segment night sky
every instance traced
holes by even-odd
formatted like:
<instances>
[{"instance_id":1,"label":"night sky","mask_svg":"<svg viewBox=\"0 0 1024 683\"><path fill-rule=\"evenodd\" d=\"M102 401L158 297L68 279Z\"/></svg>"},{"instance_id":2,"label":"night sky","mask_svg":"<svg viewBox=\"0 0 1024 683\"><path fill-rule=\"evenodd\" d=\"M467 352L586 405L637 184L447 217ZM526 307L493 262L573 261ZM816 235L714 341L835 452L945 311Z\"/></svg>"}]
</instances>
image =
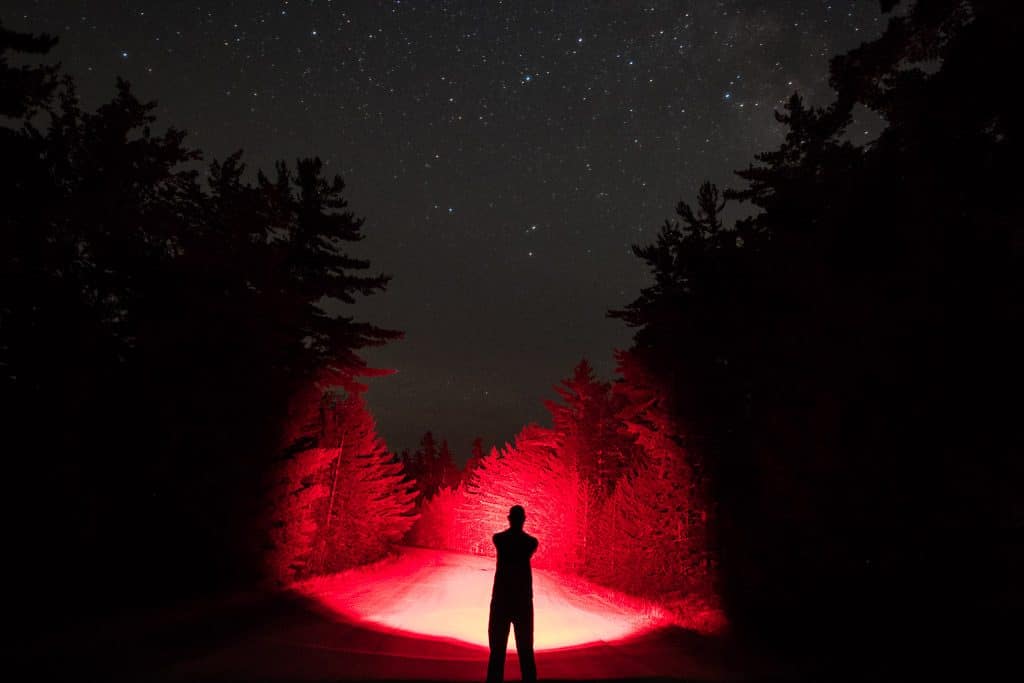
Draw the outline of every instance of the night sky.
<instances>
[{"instance_id":1,"label":"night sky","mask_svg":"<svg viewBox=\"0 0 1024 683\"><path fill-rule=\"evenodd\" d=\"M350 207L365 218L367 239L354 250L394 277L390 289L358 306L357 316L407 332L405 340L365 354L372 365L398 369L395 376L374 381L368 399L391 449L413 447L427 428L448 439L462 460L476 434L490 444L508 441L525 422L546 420L542 401L583 356L607 379L613 375L612 350L630 344L631 330L604 314L631 301L648 280L629 245L650 242L679 199L692 199L701 180L732 183L731 172L778 143L782 132L771 113L795 90L817 104L828 103L827 59L878 35L885 24L874 1L579 2L383 2L277 1L107 2L6 0L2 20L11 29L53 33L62 40L55 51L90 108L113 96L115 75L127 77L141 98L159 100L159 125L182 127L210 159L243 148L251 168L271 166L274 159L318 155L347 181ZM859 121L853 135L870 135L871 124Z\"/></svg>"}]
</instances>

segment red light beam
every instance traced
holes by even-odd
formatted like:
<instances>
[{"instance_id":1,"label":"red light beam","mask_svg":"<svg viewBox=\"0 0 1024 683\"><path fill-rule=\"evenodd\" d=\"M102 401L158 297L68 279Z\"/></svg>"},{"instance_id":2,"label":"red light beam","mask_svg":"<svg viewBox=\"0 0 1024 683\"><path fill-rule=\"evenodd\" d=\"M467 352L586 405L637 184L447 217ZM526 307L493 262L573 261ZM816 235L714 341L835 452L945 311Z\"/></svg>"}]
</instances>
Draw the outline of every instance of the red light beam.
<instances>
[{"instance_id":1,"label":"red light beam","mask_svg":"<svg viewBox=\"0 0 1024 683\"><path fill-rule=\"evenodd\" d=\"M433 550L406 549L398 559L305 582L299 590L347 620L383 630L396 630L431 638L450 639L486 648L489 602L494 573L494 559ZM599 586L554 572L534 569L535 649L541 651L619 640L654 628L668 621L667 615L655 609L641 610L628 606L621 595Z\"/></svg>"}]
</instances>

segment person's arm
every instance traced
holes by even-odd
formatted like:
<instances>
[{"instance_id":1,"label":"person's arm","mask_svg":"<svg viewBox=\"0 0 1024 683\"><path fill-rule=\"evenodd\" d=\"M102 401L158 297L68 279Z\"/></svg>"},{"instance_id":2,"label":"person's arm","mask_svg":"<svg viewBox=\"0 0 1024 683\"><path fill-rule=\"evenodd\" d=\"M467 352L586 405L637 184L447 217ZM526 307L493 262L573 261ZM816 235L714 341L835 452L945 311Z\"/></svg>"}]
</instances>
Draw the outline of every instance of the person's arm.
<instances>
[{"instance_id":1,"label":"person's arm","mask_svg":"<svg viewBox=\"0 0 1024 683\"><path fill-rule=\"evenodd\" d=\"M530 555L531 557L537 550L539 546L539 541L535 537L531 537L532 543L531 541L531 546Z\"/></svg>"}]
</instances>

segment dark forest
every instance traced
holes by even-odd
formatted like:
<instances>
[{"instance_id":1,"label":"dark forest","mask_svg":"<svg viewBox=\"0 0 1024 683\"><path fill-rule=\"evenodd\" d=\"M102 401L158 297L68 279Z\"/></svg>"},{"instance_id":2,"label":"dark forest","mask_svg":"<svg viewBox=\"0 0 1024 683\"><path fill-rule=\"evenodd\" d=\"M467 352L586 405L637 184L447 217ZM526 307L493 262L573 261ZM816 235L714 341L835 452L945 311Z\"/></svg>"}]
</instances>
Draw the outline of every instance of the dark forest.
<instances>
[{"instance_id":1,"label":"dark forest","mask_svg":"<svg viewBox=\"0 0 1024 683\"><path fill-rule=\"evenodd\" d=\"M730 184L689 187L653 241L632 247L650 279L623 307L609 300L606 315L632 331L631 347L606 350L617 371L606 381L585 358L551 381L545 424L526 423L510 443L452 443L429 431L416 449L385 442L374 421L372 388L393 373L368 364L365 353L403 337L363 315L401 274L363 257L359 244L375 221L347 202L346 182L315 157L284 160L267 169L250 169L242 152L213 159L119 78L101 107L84 108L73 77L48 57L60 36L0 28L0 374L10 615L24 644L110 615L152 613L241 591L280 597L295 585L382 563L411 547L494 557L490 540L513 503L526 505L528 530L542 540L533 567L579 578L666 611L677 627L728 642L743 654L742 674L829 680L894 676L955 665L934 653L958 652L966 672L1009 655L1024 605L1024 459L1018 425L1024 215L1017 194L1024 119L1010 79L1024 26L1012 3L991 0L883 3L887 26L879 36L829 60L830 104L815 107L796 91L774 115L785 140L745 161ZM865 111L880 118L879 133L867 142L852 134L851 121Z\"/></svg>"}]
</instances>

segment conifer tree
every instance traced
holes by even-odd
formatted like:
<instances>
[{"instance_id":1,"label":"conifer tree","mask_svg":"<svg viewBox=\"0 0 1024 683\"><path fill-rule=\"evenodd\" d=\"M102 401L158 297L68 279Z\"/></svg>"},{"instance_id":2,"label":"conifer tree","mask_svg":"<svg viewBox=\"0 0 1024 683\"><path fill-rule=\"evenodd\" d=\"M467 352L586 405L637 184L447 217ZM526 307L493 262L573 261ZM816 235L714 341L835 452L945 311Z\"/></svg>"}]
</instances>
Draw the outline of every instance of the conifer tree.
<instances>
[{"instance_id":1,"label":"conifer tree","mask_svg":"<svg viewBox=\"0 0 1024 683\"><path fill-rule=\"evenodd\" d=\"M456 488L460 482L460 473L455 463L447 440L443 438L438 453L439 488Z\"/></svg>"},{"instance_id":2,"label":"conifer tree","mask_svg":"<svg viewBox=\"0 0 1024 683\"><path fill-rule=\"evenodd\" d=\"M299 426L290 430L296 444L283 462L273 489L272 516L273 565L280 580L287 581L346 568L379 559L406 534L413 522L415 490L402 471L402 465L388 453L376 432L374 421L365 404L360 386L331 387L306 393L308 405L293 412Z\"/></svg>"},{"instance_id":3,"label":"conifer tree","mask_svg":"<svg viewBox=\"0 0 1024 683\"><path fill-rule=\"evenodd\" d=\"M1021 313L1013 293L1021 292L1021 206L1014 193L1022 134L1020 109L998 82L1004 65L1015 59L1021 14L1008 2L886 2L884 12L900 4L882 35L832 60L830 77L837 99L823 108L811 107L795 92L776 119L787 128L782 144L739 173L744 184L724 195L756 208L727 229L720 218L724 203L710 184L701 187L696 211L679 204L680 223L668 222L654 244L635 250L651 269L653 281L626 310L615 313L637 329L630 355L662 383L688 461L714 504L711 537L729 607L739 616L764 615L781 608L795 615L791 627L832 623L867 625L888 605L926 604L949 586L992 586L974 556L998 551L980 540L972 552L950 553L947 541L968 527L973 538L988 538L1018 518L1012 497L1024 475L1008 426L1014 424L1001 397L1013 392ZM875 112L886 124L869 144L855 144L847 129L859 106ZM617 495L634 500L627 487L643 490L643 478L633 478Z\"/></svg>"},{"instance_id":4,"label":"conifer tree","mask_svg":"<svg viewBox=\"0 0 1024 683\"><path fill-rule=\"evenodd\" d=\"M574 464L559 457L557 450L557 438L551 430L529 424L516 437L513 444L484 459L466 485L465 501L461 518L471 522L472 526L468 531L472 545L493 556L494 549L490 538L493 533L506 527L509 508L514 505L522 505L526 508L530 532L542 540L536 558L537 565L569 569L576 564L574 539L576 530L578 474Z\"/></svg>"},{"instance_id":5,"label":"conifer tree","mask_svg":"<svg viewBox=\"0 0 1024 683\"><path fill-rule=\"evenodd\" d=\"M614 584L635 592L640 590L653 594L669 592L710 592L706 524L708 517L708 502L683 444L684 438L668 407L669 395L656 379L626 351L617 354L620 379L613 390L620 397L618 417L641 452L628 476L619 481L605 511L608 517L602 530L615 552L595 563ZM645 576L644 580L637 584L635 576Z\"/></svg>"},{"instance_id":6,"label":"conifer tree","mask_svg":"<svg viewBox=\"0 0 1024 683\"><path fill-rule=\"evenodd\" d=\"M418 487L417 477L415 476L413 464L413 457L408 448L404 448L399 455L399 461L402 466L402 470L405 476Z\"/></svg>"},{"instance_id":7,"label":"conifer tree","mask_svg":"<svg viewBox=\"0 0 1024 683\"><path fill-rule=\"evenodd\" d=\"M35 35L13 31L4 27L0 21L0 116L15 119L29 118L37 110L48 105L58 84L58 67L49 65L23 65L14 68L8 64L9 53L24 55L46 55L57 43L57 39L46 34Z\"/></svg>"},{"instance_id":8,"label":"conifer tree","mask_svg":"<svg viewBox=\"0 0 1024 683\"><path fill-rule=\"evenodd\" d=\"M324 500L319 539L324 571L336 571L378 559L403 537L412 525L415 493L403 476L400 463L394 462L377 433L374 421L360 393L354 393L336 399L330 412L331 424L327 443L334 456L326 474L328 493Z\"/></svg>"},{"instance_id":9,"label":"conifer tree","mask_svg":"<svg viewBox=\"0 0 1024 683\"><path fill-rule=\"evenodd\" d=\"M565 380L555 388L564 403L547 400L545 405L552 417L553 430L559 435L562 456L572 459L583 477L598 483L609 490L617 479L627 457L628 443L623 440L616 420L610 385L597 379L589 362L584 358L574 369L572 377Z\"/></svg>"},{"instance_id":10,"label":"conifer tree","mask_svg":"<svg viewBox=\"0 0 1024 683\"><path fill-rule=\"evenodd\" d=\"M433 496L440 487L442 476L438 454L438 445L431 431L426 431L421 439L419 446L414 455L414 469L419 475L416 479L418 484L420 500L427 499Z\"/></svg>"},{"instance_id":11,"label":"conifer tree","mask_svg":"<svg viewBox=\"0 0 1024 683\"><path fill-rule=\"evenodd\" d=\"M388 278L369 273L369 263L352 255L351 246L363 237L363 222L347 209L341 178L325 178L323 165L314 157L248 182L239 153L210 164L205 180L196 166L202 154L186 145L182 130L158 128L155 103L139 101L126 81L118 80L112 98L93 111L83 108L72 81L53 67L19 67L8 64L12 52L39 53L54 41L0 29L0 140L5 156L0 183L0 333L0 406L13 427L7 441L14 451L28 447L49 429L53 456L46 464L24 461L14 478L48 478L63 492L46 512L72 526L79 517L97 532L90 549L114 566L128 558L145 562L144 574L170 573L183 591L251 572L260 560L266 476L283 449L280 431L291 397L328 373L333 383L366 371L359 350L394 339L398 334L352 318L346 308L359 297L383 290ZM40 547L40 564L61 566L66 549ZM122 472L131 470L135 477L131 487L122 486ZM137 548L124 546L124 537L138 538ZM106 566L108 581L124 579ZM139 444L146 444L147 458L138 460ZM109 429L110 416L118 416L118 429ZM81 453L100 455L86 463Z\"/></svg>"},{"instance_id":12,"label":"conifer tree","mask_svg":"<svg viewBox=\"0 0 1024 683\"><path fill-rule=\"evenodd\" d=\"M465 518L463 514L465 495L464 489L444 486L436 494L422 504L417 521L409 533L409 542L415 546L471 553L475 551L472 544L471 531L473 524L471 520Z\"/></svg>"},{"instance_id":13,"label":"conifer tree","mask_svg":"<svg viewBox=\"0 0 1024 683\"><path fill-rule=\"evenodd\" d=\"M471 477L473 472L480 464L483 460L486 454L484 450L483 441L481 437L476 437L471 444L471 453L466 463L462 476L462 480L466 481Z\"/></svg>"},{"instance_id":14,"label":"conifer tree","mask_svg":"<svg viewBox=\"0 0 1024 683\"><path fill-rule=\"evenodd\" d=\"M596 513L612 490L633 455L633 444L616 416L616 409L610 385L597 379L589 362L585 358L574 368L573 375L555 388L563 402L544 401L552 417L553 431L557 439L559 457L573 466L578 474L576 492L577 526L572 532L572 544L576 554L575 564L580 567L587 566L601 542L596 530Z\"/></svg>"},{"instance_id":15,"label":"conifer tree","mask_svg":"<svg viewBox=\"0 0 1024 683\"><path fill-rule=\"evenodd\" d=\"M335 459L335 453L331 449L307 448L291 455L283 465L272 482L270 493L271 516L269 530L269 568L271 576L280 585L318 573L323 563L315 556L315 539L321 527L320 509L329 489L323 479L323 473Z\"/></svg>"},{"instance_id":16,"label":"conifer tree","mask_svg":"<svg viewBox=\"0 0 1024 683\"><path fill-rule=\"evenodd\" d=\"M606 540L615 551L614 564L607 577L608 583L637 594L654 595L683 592L696 586L687 584L688 575L694 566L695 551L687 527L689 477L679 451L665 451L656 459L642 464L631 474L618 483L607 507L609 535Z\"/></svg>"}]
</instances>

